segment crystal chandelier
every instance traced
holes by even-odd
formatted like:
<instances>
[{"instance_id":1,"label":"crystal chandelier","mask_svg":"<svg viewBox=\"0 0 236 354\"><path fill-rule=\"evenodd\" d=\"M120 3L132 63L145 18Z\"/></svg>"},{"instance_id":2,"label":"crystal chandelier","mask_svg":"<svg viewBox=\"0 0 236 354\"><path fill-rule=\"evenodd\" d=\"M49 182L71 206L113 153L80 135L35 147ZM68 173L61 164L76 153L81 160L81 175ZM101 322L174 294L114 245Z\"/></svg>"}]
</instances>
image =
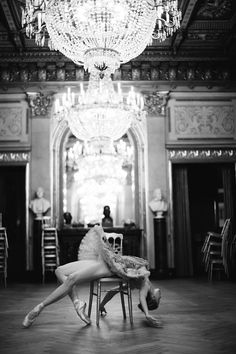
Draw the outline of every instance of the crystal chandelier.
<instances>
[{"instance_id":1,"label":"crystal chandelier","mask_svg":"<svg viewBox=\"0 0 236 354\"><path fill-rule=\"evenodd\" d=\"M156 14L156 26L152 35L152 39L157 39L161 41L163 41L168 37L172 36L175 31L179 28L180 28L180 22L182 18L182 13L178 9L178 1L176 0L156 0L155 2Z\"/></svg>"},{"instance_id":2,"label":"crystal chandelier","mask_svg":"<svg viewBox=\"0 0 236 354\"><path fill-rule=\"evenodd\" d=\"M104 140L102 144L102 149L97 153L86 153L78 158L77 162L79 167L79 171L75 173L75 178L76 182L84 187L84 182L91 184L101 185L109 183L109 184L122 185L126 177L126 173L122 167L123 159L122 161L122 156L118 154L112 149L109 151L104 150Z\"/></svg>"},{"instance_id":3,"label":"crystal chandelier","mask_svg":"<svg viewBox=\"0 0 236 354\"><path fill-rule=\"evenodd\" d=\"M145 114L143 110L144 105L143 98L139 93L136 93L132 87L126 96L123 94L119 82L115 91L109 72L105 72L103 79L95 73L91 75L87 90L85 91L81 82L80 91L78 95L73 92L69 88L67 93L63 95L61 100L58 99L55 101L54 114L56 118L67 120L70 129L74 136L81 140L85 140L89 141L97 138L117 140L123 136L130 127L134 119L141 119Z\"/></svg>"},{"instance_id":4,"label":"crystal chandelier","mask_svg":"<svg viewBox=\"0 0 236 354\"><path fill-rule=\"evenodd\" d=\"M54 49L58 50L77 64L83 64L85 69L87 69L91 72L94 68L109 67L112 73L123 63L127 62L141 54L149 43L151 38L162 40L171 35L180 27L181 13L178 9L178 0L59 0L26 0L26 4L25 8L22 12L22 24L26 29L26 33L30 38L34 37L38 45L44 45L48 33Z\"/></svg>"},{"instance_id":5,"label":"crystal chandelier","mask_svg":"<svg viewBox=\"0 0 236 354\"><path fill-rule=\"evenodd\" d=\"M76 171L81 168L81 162L83 166L88 162L93 161L101 159L105 156L104 160L112 164L117 162L119 166L126 167L133 163L134 155L134 150L133 146L129 145L125 140L126 134L122 138L115 142L110 139L101 139L101 138L89 141L83 141L77 140L72 146L67 149L66 156L66 167L70 170ZM98 175L98 174L93 172L97 169L91 168L88 174L85 175L85 176L93 174L94 175ZM99 174L100 175L102 174L107 175L103 170ZM115 168L114 165L110 168ZM125 175L122 173L123 177ZM110 174L114 174L113 172ZM116 175L120 175L119 173ZM121 176L121 180L123 179Z\"/></svg>"},{"instance_id":6,"label":"crystal chandelier","mask_svg":"<svg viewBox=\"0 0 236 354\"><path fill-rule=\"evenodd\" d=\"M44 46L47 35L47 30L45 20L45 12L48 4L48 0L26 0L25 7L26 8L22 8L22 27L25 28L26 32L26 36L30 38L34 38L37 45L42 46Z\"/></svg>"},{"instance_id":7,"label":"crystal chandelier","mask_svg":"<svg viewBox=\"0 0 236 354\"><path fill-rule=\"evenodd\" d=\"M86 195L91 193L96 194L102 193L104 186L112 191L118 191L121 186L124 185L127 174L124 168L133 162L133 148L125 143L122 139L115 143L110 139L97 139L87 142L82 142L78 141L67 151L66 163L67 167L75 171L74 178L79 188L81 188L81 192L86 191Z\"/></svg>"},{"instance_id":8,"label":"crystal chandelier","mask_svg":"<svg viewBox=\"0 0 236 354\"><path fill-rule=\"evenodd\" d=\"M64 160L68 177L79 197L80 208L80 214L86 224L92 220L101 220L102 216L98 217L99 211L103 209L103 206L108 204L114 212L117 207L117 199L124 188L129 184L132 177L132 167L134 163L134 148L130 143L126 134L119 141L115 142L110 139L101 140L100 138L89 142L78 141L73 138L67 148ZM67 210L66 198L66 189L64 189L64 210Z\"/></svg>"}]
</instances>

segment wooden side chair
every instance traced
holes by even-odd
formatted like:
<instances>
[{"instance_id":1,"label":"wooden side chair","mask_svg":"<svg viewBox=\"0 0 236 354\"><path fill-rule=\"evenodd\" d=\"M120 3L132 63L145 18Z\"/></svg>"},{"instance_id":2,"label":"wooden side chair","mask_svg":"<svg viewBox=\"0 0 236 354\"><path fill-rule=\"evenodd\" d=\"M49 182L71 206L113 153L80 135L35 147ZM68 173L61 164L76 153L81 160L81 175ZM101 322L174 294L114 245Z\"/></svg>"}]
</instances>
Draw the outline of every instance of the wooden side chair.
<instances>
[{"instance_id":1,"label":"wooden side chair","mask_svg":"<svg viewBox=\"0 0 236 354\"><path fill-rule=\"evenodd\" d=\"M3 277L4 285L5 289L7 285L7 266L8 248L8 244L6 228L2 227L0 229L0 273Z\"/></svg>"},{"instance_id":2,"label":"wooden side chair","mask_svg":"<svg viewBox=\"0 0 236 354\"><path fill-rule=\"evenodd\" d=\"M129 317L131 325L133 324L132 298L131 286L129 280L125 281L121 278L117 276L110 277L102 278L90 282L90 290L88 311L88 315L90 318L91 314L93 300L93 296L95 296L97 300L96 303L96 325L99 326L101 297L102 293L107 293L112 288L110 287L118 286L120 295L122 311L123 313L123 318L126 319L126 313L124 295L126 295L128 299L128 305ZM123 235L121 234L107 233L106 236L112 247L115 253L119 254L123 254Z\"/></svg>"},{"instance_id":3,"label":"wooden side chair","mask_svg":"<svg viewBox=\"0 0 236 354\"><path fill-rule=\"evenodd\" d=\"M214 233L210 231L207 236L202 249L203 253L203 260L205 265L205 269L208 273L208 279L211 281L213 278L213 273L217 273L219 276L223 271L228 277L227 254L227 245L229 233L230 223L230 219L226 219L224 224L222 230L221 234Z\"/></svg>"},{"instance_id":4,"label":"wooden side chair","mask_svg":"<svg viewBox=\"0 0 236 354\"><path fill-rule=\"evenodd\" d=\"M204 255L206 255L207 251L208 246L209 248L209 244L210 242L214 242L218 243L221 242L223 235L225 231L225 230L230 222L230 219L226 219L222 228L222 229L221 233L212 232L208 232L204 242L201 250Z\"/></svg>"}]
</instances>

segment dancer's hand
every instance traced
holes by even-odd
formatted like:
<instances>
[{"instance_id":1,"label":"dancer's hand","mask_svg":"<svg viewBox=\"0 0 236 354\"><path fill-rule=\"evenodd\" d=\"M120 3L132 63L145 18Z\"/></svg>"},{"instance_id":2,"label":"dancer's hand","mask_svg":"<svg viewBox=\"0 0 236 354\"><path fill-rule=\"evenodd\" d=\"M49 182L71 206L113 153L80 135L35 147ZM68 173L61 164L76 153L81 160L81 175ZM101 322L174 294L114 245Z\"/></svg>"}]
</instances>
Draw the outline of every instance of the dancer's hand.
<instances>
[{"instance_id":1,"label":"dancer's hand","mask_svg":"<svg viewBox=\"0 0 236 354\"><path fill-rule=\"evenodd\" d=\"M146 318L149 325L153 327L161 327L161 322L156 318L152 316L148 315L147 314Z\"/></svg>"}]
</instances>

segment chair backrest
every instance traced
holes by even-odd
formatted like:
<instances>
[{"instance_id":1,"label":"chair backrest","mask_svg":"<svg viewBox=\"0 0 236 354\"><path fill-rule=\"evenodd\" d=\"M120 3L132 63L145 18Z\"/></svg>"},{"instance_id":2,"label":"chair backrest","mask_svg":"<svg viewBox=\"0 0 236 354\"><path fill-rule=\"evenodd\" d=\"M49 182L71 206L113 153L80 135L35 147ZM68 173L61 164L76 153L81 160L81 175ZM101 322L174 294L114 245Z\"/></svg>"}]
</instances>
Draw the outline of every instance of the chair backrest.
<instances>
[{"instance_id":1,"label":"chair backrest","mask_svg":"<svg viewBox=\"0 0 236 354\"><path fill-rule=\"evenodd\" d=\"M229 218L227 219L226 219L224 223L222 228L221 235L223 237L226 231L227 232L228 231L230 223L230 218Z\"/></svg>"},{"instance_id":2,"label":"chair backrest","mask_svg":"<svg viewBox=\"0 0 236 354\"><path fill-rule=\"evenodd\" d=\"M7 251L8 246L8 242L6 229L5 227L1 227L0 230L0 240L2 244L3 242Z\"/></svg>"},{"instance_id":3,"label":"chair backrest","mask_svg":"<svg viewBox=\"0 0 236 354\"><path fill-rule=\"evenodd\" d=\"M224 266L227 267L228 251L228 243L229 233L230 223L230 219L226 219L225 224L223 225L225 225L224 229L222 233L222 242L221 251L221 255L223 259Z\"/></svg>"},{"instance_id":4,"label":"chair backrest","mask_svg":"<svg viewBox=\"0 0 236 354\"><path fill-rule=\"evenodd\" d=\"M105 235L110 244L113 249L113 251L117 254L123 255L123 234L111 233L105 233Z\"/></svg>"},{"instance_id":5,"label":"chair backrest","mask_svg":"<svg viewBox=\"0 0 236 354\"><path fill-rule=\"evenodd\" d=\"M52 227L52 221L50 216L44 216L42 219L42 227L43 229Z\"/></svg>"},{"instance_id":6,"label":"chair backrest","mask_svg":"<svg viewBox=\"0 0 236 354\"><path fill-rule=\"evenodd\" d=\"M5 272L7 265L8 247L8 243L6 229L3 227L1 227L0 230L0 272Z\"/></svg>"}]
</instances>

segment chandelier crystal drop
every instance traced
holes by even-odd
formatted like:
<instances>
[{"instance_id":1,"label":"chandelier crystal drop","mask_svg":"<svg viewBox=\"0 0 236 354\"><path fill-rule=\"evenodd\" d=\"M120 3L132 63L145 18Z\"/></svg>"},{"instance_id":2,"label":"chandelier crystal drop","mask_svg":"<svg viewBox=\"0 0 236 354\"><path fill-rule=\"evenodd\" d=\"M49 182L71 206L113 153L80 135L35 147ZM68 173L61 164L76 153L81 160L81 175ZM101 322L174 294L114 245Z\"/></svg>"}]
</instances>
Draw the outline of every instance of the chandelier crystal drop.
<instances>
[{"instance_id":1,"label":"chandelier crystal drop","mask_svg":"<svg viewBox=\"0 0 236 354\"><path fill-rule=\"evenodd\" d=\"M171 35L180 27L181 13L178 9L178 0L59 0L26 0L26 5L22 12L22 26L26 28L26 35L31 38L35 38L36 44L43 46L47 37L49 37L49 46L53 49L59 50L63 54L77 64L82 65L90 72L97 68L109 68L112 73L123 63L127 62L141 54L149 43L151 38L162 40Z\"/></svg>"},{"instance_id":2,"label":"chandelier crystal drop","mask_svg":"<svg viewBox=\"0 0 236 354\"><path fill-rule=\"evenodd\" d=\"M123 94L119 82L116 91L109 73L105 73L103 79L100 79L99 75L94 74L90 79L87 90L84 90L82 82L81 84L80 91L78 95L69 88L67 93L63 94L62 99L55 100L55 106L54 113L56 118L67 120L70 129L74 136L81 140L87 141L99 138L117 140L125 134L135 119L141 119L145 114L143 110L144 104L143 98L140 93L136 93L132 87L127 95Z\"/></svg>"}]
</instances>

